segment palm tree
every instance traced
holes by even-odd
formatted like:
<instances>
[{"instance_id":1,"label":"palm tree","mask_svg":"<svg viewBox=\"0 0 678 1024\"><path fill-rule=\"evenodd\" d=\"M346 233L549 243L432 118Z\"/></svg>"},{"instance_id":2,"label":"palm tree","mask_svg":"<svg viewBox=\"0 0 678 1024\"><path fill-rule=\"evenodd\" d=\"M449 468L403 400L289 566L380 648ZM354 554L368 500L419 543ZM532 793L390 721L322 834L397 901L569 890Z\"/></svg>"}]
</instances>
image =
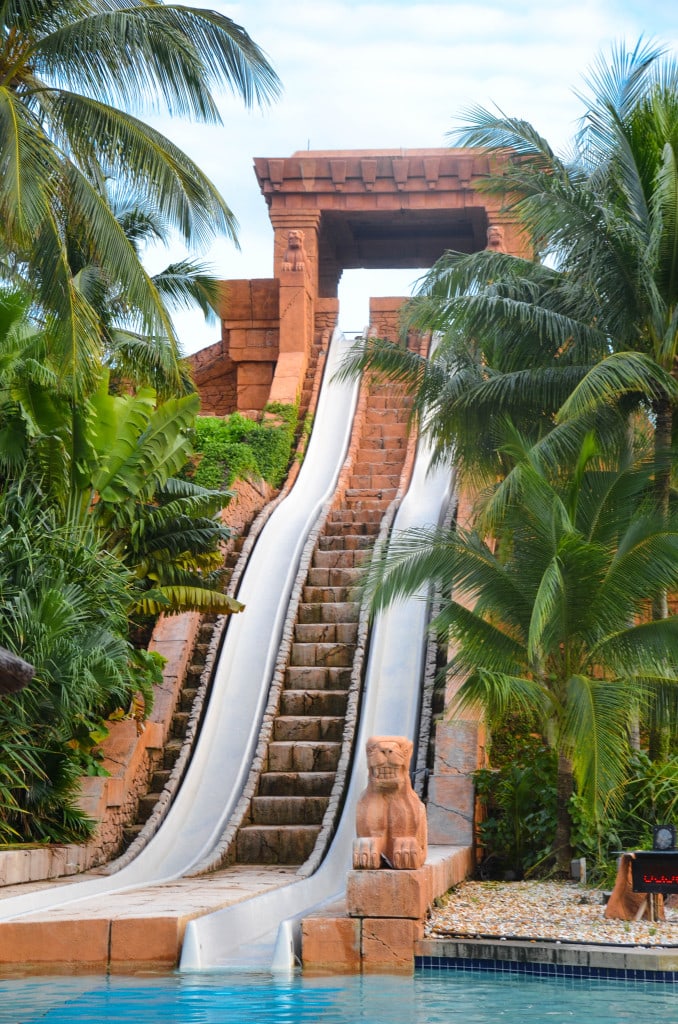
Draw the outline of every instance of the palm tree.
<instances>
[{"instance_id":1,"label":"palm tree","mask_svg":"<svg viewBox=\"0 0 678 1024\"><path fill-rule=\"evenodd\" d=\"M675 712L678 679L675 666L678 617L647 621L647 603L658 593L678 583L678 523L661 521L647 499L652 465L611 466L599 456L591 434L584 442L572 473L554 472L517 432L509 429L504 454L514 467L487 500L474 530L404 532L369 574L376 608L434 582L448 595L433 626L453 645L451 669L463 679L457 695L458 706L481 706L491 726L515 711L537 717L546 739L558 755L556 859L559 869L568 869L571 852L570 798L575 785L596 821L602 821L609 809L610 794L621 793L628 753L628 730L634 709L667 700ZM486 537L502 538L496 548Z\"/></svg>"},{"instance_id":2,"label":"palm tree","mask_svg":"<svg viewBox=\"0 0 678 1024\"><path fill-rule=\"evenodd\" d=\"M624 423L632 409L650 411L658 452L671 446L678 388L672 376L678 343L678 64L654 46L640 43L630 52L620 46L598 60L588 81L592 93L571 151L562 159L528 122L479 107L470 110L465 127L452 133L455 141L500 153L502 172L487 179L482 189L503 198L507 210L523 224L536 256L532 261L492 251L445 254L422 280L419 294L409 306L406 326L441 332L442 342L430 367L422 368L415 358L368 341L358 352L356 364L387 372L415 393L415 407L442 450L479 469L473 445L480 429L480 451L486 453L485 465L493 476L501 472L494 442L497 422L508 415L536 440L573 417L605 415L611 439L621 424L610 410L617 408ZM569 452L578 444L564 427L549 443ZM658 498L664 509L668 500L668 472L659 473Z\"/></svg>"},{"instance_id":3,"label":"palm tree","mask_svg":"<svg viewBox=\"0 0 678 1024\"><path fill-rule=\"evenodd\" d=\"M73 282L65 237L67 224L77 224L91 257L109 282L122 282L127 303L145 334L177 341L163 301L107 201L105 182L112 179L155 207L163 220L189 244L200 244L220 230L235 239L235 218L214 186L186 155L159 132L134 115L166 109L171 113L214 124L221 123L212 90L225 85L249 103L265 103L278 93L279 81L264 55L241 27L217 12L150 0L4 0L0 6L0 271L13 281L20 273L34 288L37 305L59 346L63 371L74 374L76 391L92 389L101 341L97 312Z\"/></svg>"}]
</instances>

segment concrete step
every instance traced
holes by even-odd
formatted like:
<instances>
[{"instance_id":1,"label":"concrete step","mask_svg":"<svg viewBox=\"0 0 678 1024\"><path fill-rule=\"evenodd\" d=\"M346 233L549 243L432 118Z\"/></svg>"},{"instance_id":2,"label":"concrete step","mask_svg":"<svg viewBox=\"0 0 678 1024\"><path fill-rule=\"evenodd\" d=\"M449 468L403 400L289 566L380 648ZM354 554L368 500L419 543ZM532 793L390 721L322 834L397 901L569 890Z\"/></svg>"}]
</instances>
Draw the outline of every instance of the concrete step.
<instances>
[{"instance_id":1,"label":"concrete step","mask_svg":"<svg viewBox=\"0 0 678 1024\"><path fill-rule=\"evenodd\" d=\"M179 708L184 711L190 711L193 705L197 692L197 688L188 687L184 687L181 691L179 699Z\"/></svg>"},{"instance_id":2,"label":"concrete step","mask_svg":"<svg viewBox=\"0 0 678 1024\"><path fill-rule=\"evenodd\" d=\"M339 743L342 739L344 724L344 717L328 716L309 716L302 718L295 716L279 716L274 720L273 731L273 741L329 741Z\"/></svg>"},{"instance_id":3,"label":"concrete step","mask_svg":"<svg viewBox=\"0 0 678 1024\"><path fill-rule=\"evenodd\" d=\"M356 623L359 617L360 604L356 601L350 602L330 599L309 603L301 603L298 610L298 624L339 623Z\"/></svg>"},{"instance_id":4,"label":"concrete step","mask_svg":"<svg viewBox=\"0 0 678 1024\"><path fill-rule=\"evenodd\" d=\"M333 643L295 643L291 647L290 665L297 666L312 666L347 667L352 665L354 653L353 645Z\"/></svg>"},{"instance_id":5,"label":"concrete step","mask_svg":"<svg viewBox=\"0 0 678 1024\"><path fill-rule=\"evenodd\" d=\"M375 524L367 522L357 522L352 519L340 522L329 521L325 524L324 537L338 537L362 535L373 537L376 533L376 529Z\"/></svg>"},{"instance_id":6,"label":"concrete step","mask_svg":"<svg viewBox=\"0 0 678 1024\"><path fill-rule=\"evenodd\" d=\"M344 716L346 712L347 698L347 690L304 690L284 689L281 694L280 707L280 714L284 716Z\"/></svg>"},{"instance_id":7,"label":"concrete step","mask_svg":"<svg viewBox=\"0 0 678 1024\"><path fill-rule=\"evenodd\" d=\"M163 750L163 767L171 769L176 761L182 748L182 739L174 737L169 739Z\"/></svg>"},{"instance_id":8,"label":"concrete step","mask_svg":"<svg viewBox=\"0 0 678 1024\"><path fill-rule=\"evenodd\" d=\"M374 542L374 536L365 533L361 534L351 534L347 533L340 536L332 535L320 536L318 540L318 550L325 551L335 551L348 550L367 549L372 547Z\"/></svg>"},{"instance_id":9,"label":"concrete step","mask_svg":"<svg viewBox=\"0 0 678 1024\"><path fill-rule=\"evenodd\" d=\"M363 572L359 567L349 568L320 568L310 567L307 578L309 586L324 587L353 587L358 586L363 576Z\"/></svg>"},{"instance_id":10,"label":"concrete step","mask_svg":"<svg viewBox=\"0 0 678 1024\"><path fill-rule=\"evenodd\" d=\"M346 492L346 500L348 504L359 502L365 504L369 503L374 507L382 507L384 501L390 502L395 496L398 489L394 486L379 488L348 488Z\"/></svg>"},{"instance_id":11,"label":"concrete step","mask_svg":"<svg viewBox=\"0 0 678 1024\"><path fill-rule=\"evenodd\" d=\"M171 774L171 769L167 768L162 768L154 771L151 778L149 789L153 792L161 792L168 781Z\"/></svg>"},{"instance_id":12,"label":"concrete step","mask_svg":"<svg viewBox=\"0 0 678 1024\"><path fill-rule=\"evenodd\" d=\"M359 604L359 594L356 587L329 587L311 586L305 585L302 590L302 601L307 605L325 604L329 606L334 603L354 603Z\"/></svg>"},{"instance_id":13,"label":"concrete step","mask_svg":"<svg viewBox=\"0 0 678 1024\"><path fill-rule=\"evenodd\" d=\"M190 716L190 711L184 711L176 710L173 714L171 726L171 735L174 737L179 738L184 737Z\"/></svg>"},{"instance_id":14,"label":"concrete step","mask_svg":"<svg viewBox=\"0 0 678 1024\"><path fill-rule=\"evenodd\" d=\"M204 669L204 664L194 663L188 666L186 672L185 685L191 688L196 688L199 686L201 677Z\"/></svg>"},{"instance_id":15,"label":"concrete step","mask_svg":"<svg viewBox=\"0 0 678 1024\"><path fill-rule=\"evenodd\" d=\"M385 438L382 434L375 436L366 436L361 439L360 446L358 453L361 459L363 453L376 452L387 450L394 453L398 453L401 460L404 452L407 447L407 439L406 435Z\"/></svg>"},{"instance_id":16,"label":"concrete step","mask_svg":"<svg viewBox=\"0 0 678 1024\"><path fill-rule=\"evenodd\" d=\"M405 423L400 424L387 422L383 422L381 418L376 421L372 419L366 423L363 434L362 445L367 439L382 438L386 443L390 448L391 442L401 438L406 440L408 431Z\"/></svg>"},{"instance_id":17,"label":"concrete step","mask_svg":"<svg viewBox=\"0 0 678 1024\"><path fill-rule=\"evenodd\" d=\"M135 841L144 826L139 822L124 826L122 832L122 842L120 850L121 854Z\"/></svg>"},{"instance_id":18,"label":"concrete step","mask_svg":"<svg viewBox=\"0 0 678 1024\"><path fill-rule=\"evenodd\" d=\"M268 753L268 772L335 772L341 752L341 743L334 741L274 741L269 744Z\"/></svg>"},{"instance_id":19,"label":"concrete step","mask_svg":"<svg viewBox=\"0 0 678 1024\"><path fill-rule=\"evenodd\" d=\"M321 824L329 800L328 796L287 796L257 796L252 799L250 811L253 825L286 826Z\"/></svg>"},{"instance_id":20,"label":"concrete step","mask_svg":"<svg viewBox=\"0 0 678 1024\"><path fill-rule=\"evenodd\" d=\"M336 510L330 513L327 521L336 523L365 524L371 524L378 528L382 518L381 513L377 510L373 510L366 508L358 510L345 507L340 510Z\"/></svg>"},{"instance_id":21,"label":"concrete step","mask_svg":"<svg viewBox=\"0 0 678 1024\"><path fill-rule=\"evenodd\" d=\"M316 549L313 555L312 564L313 568L326 568L330 569L341 568L353 568L369 561L370 550L352 550L324 551Z\"/></svg>"},{"instance_id":22,"label":"concrete step","mask_svg":"<svg viewBox=\"0 0 678 1024\"><path fill-rule=\"evenodd\" d=\"M295 641L299 643L350 644L355 642L357 631L357 622L341 622L304 623L298 622L294 629Z\"/></svg>"},{"instance_id":23,"label":"concrete step","mask_svg":"<svg viewBox=\"0 0 678 1024\"><path fill-rule=\"evenodd\" d=\"M287 666L285 677L285 688L293 690L346 690L350 687L352 667Z\"/></svg>"},{"instance_id":24,"label":"concrete step","mask_svg":"<svg viewBox=\"0 0 678 1024\"><path fill-rule=\"evenodd\" d=\"M367 493L373 490L381 490L394 488L397 489L400 477L400 473L394 473L388 474L371 472L368 468L367 472L357 473L351 477L350 484L350 490L360 490Z\"/></svg>"},{"instance_id":25,"label":"concrete step","mask_svg":"<svg viewBox=\"0 0 678 1024\"><path fill-rule=\"evenodd\" d=\"M258 793L260 797L270 796L282 797L305 796L330 796L335 777L335 771L310 772L266 772L260 777Z\"/></svg>"},{"instance_id":26,"label":"concrete step","mask_svg":"<svg viewBox=\"0 0 678 1024\"><path fill-rule=\"evenodd\" d=\"M302 864L310 856L320 829L320 825L297 825L292 827L270 826L256 826L252 825L240 829L237 835L236 846L236 859L238 863L267 864Z\"/></svg>"},{"instance_id":27,"label":"concrete step","mask_svg":"<svg viewBox=\"0 0 678 1024\"><path fill-rule=\"evenodd\" d=\"M151 815L160 797L160 792L149 792L140 797L138 807L137 822L141 824L145 823Z\"/></svg>"},{"instance_id":28,"label":"concrete step","mask_svg":"<svg viewBox=\"0 0 678 1024\"><path fill-rule=\"evenodd\" d=\"M364 465L374 467L379 467L380 471L384 471L384 467L393 467L392 471L399 474L403 463L404 447L402 446L396 448L384 447L383 445L379 447L359 447L356 458L356 465Z\"/></svg>"}]
</instances>

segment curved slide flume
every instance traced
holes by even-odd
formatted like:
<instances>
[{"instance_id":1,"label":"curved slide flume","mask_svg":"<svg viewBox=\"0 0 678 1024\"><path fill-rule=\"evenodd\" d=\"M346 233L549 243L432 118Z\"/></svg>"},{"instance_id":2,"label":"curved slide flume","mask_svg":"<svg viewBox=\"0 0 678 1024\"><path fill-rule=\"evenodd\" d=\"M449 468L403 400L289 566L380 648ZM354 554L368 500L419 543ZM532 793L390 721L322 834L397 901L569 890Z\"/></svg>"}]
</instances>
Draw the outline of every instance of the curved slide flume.
<instances>
[{"instance_id":1,"label":"curved slide flume","mask_svg":"<svg viewBox=\"0 0 678 1024\"><path fill-rule=\"evenodd\" d=\"M325 374L308 449L297 480L289 495L277 506L259 537L243 575L238 597L246 606L245 612L230 619L215 674L209 706L185 779L164 821L155 836L133 861L114 874L0 899L0 920L8 920L33 912L71 904L94 895L117 892L170 881L189 873L192 867L211 852L233 812L246 779L258 739L289 598L306 539L324 505L333 493L348 448L358 391L358 382L338 382L334 377L346 351L346 338L337 330L328 351Z\"/></svg>"},{"instance_id":2,"label":"curved slide flume","mask_svg":"<svg viewBox=\"0 0 678 1024\"><path fill-rule=\"evenodd\" d=\"M368 780L363 752L369 735L404 735L416 742L420 706L420 684L423 674L428 626L428 603L424 595L394 604L378 616L373 627L357 741L357 753L339 826L325 859L313 876L190 921L186 929L180 967L184 970L254 967L287 971L295 965L301 918L316 906L342 895L351 861L352 842L355 831L355 811L358 798ZM452 496L453 478L448 467L431 468L431 450L420 440L412 480L396 516L393 533L414 527L439 525Z\"/></svg>"}]
</instances>

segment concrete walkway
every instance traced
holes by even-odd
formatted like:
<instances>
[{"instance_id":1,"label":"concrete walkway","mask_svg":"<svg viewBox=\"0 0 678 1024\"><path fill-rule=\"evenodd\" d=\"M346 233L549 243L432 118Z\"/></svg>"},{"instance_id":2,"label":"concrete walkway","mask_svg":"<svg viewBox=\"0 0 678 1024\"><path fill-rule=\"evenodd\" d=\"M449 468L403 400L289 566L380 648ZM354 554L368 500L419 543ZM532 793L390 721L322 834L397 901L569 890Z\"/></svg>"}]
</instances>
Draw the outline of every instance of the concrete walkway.
<instances>
[{"instance_id":1,"label":"concrete walkway","mask_svg":"<svg viewBox=\"0 0 678 1024\"><path fill-rule=\"evenodd\" d=\"M187 921L291 883L296 879L297 867L237 865L205 876L178 879L170 882L85 898L0 924L0 973L4 975L70 972L103 972L130 973L149 970L170 970L177 966ZM55 882L39 882L5 887L0 892L0 899L46 888L55 888ZM95 871L56 882L56 888L63 888L65 900L70 885L96 876Z\"/></svg>"}]
</instances>

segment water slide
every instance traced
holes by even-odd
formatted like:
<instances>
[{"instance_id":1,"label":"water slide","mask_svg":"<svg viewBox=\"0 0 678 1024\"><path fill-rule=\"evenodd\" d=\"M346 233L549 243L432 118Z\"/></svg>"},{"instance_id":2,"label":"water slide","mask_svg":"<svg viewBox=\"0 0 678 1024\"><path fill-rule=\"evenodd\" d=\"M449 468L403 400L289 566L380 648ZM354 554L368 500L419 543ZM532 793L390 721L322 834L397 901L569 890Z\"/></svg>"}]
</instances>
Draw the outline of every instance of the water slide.
<instances>
[{"instance_id":1,"label":"water slide","mask_svg":"<svg viewBox=\"0 0 678 1024\"><path fill-rule=\"evenodd\" d=\"M392 605L377 618L372 631L357 741L357 753L339 826L325 858L315 874L284 887L190 921L186 929L180 966L182 970L194 970L254 967L282 971L291 970L298 961L300 922L311 910L342 896L351 862L357 799L368 781L364 750L367 738L373 735L404 735L416 742L419 720L420 686L424 668L428 620L428 603L424 594ZM440 524L449 503L453 483L449 468L430 469L431 451L420 440L410 487L397 512L393 531Z\"/></svg>"},{"instance_id":2,"label":"water slide","mask_svg":"<svg viewBox=\"0 0 678 1024\"><path fill-rule=\"evenodd\" d=\"M47 888L0 900L0 921L105 894L171 881L189 873L193 867L212 852L237 804L256 747L289 599L305 542L323 506L333 494L348 447L359 386L357 382L338 382L334 377L349 344L338 330L332 339L327 356L325 374L308 449L297 480L289 495L277 506L258 539L243 575L238 597L248 607L245 613L230 618L215 675L209 705L186 776L158 832L134 860L115 874Z\"/></svg>"}]
</instances>

